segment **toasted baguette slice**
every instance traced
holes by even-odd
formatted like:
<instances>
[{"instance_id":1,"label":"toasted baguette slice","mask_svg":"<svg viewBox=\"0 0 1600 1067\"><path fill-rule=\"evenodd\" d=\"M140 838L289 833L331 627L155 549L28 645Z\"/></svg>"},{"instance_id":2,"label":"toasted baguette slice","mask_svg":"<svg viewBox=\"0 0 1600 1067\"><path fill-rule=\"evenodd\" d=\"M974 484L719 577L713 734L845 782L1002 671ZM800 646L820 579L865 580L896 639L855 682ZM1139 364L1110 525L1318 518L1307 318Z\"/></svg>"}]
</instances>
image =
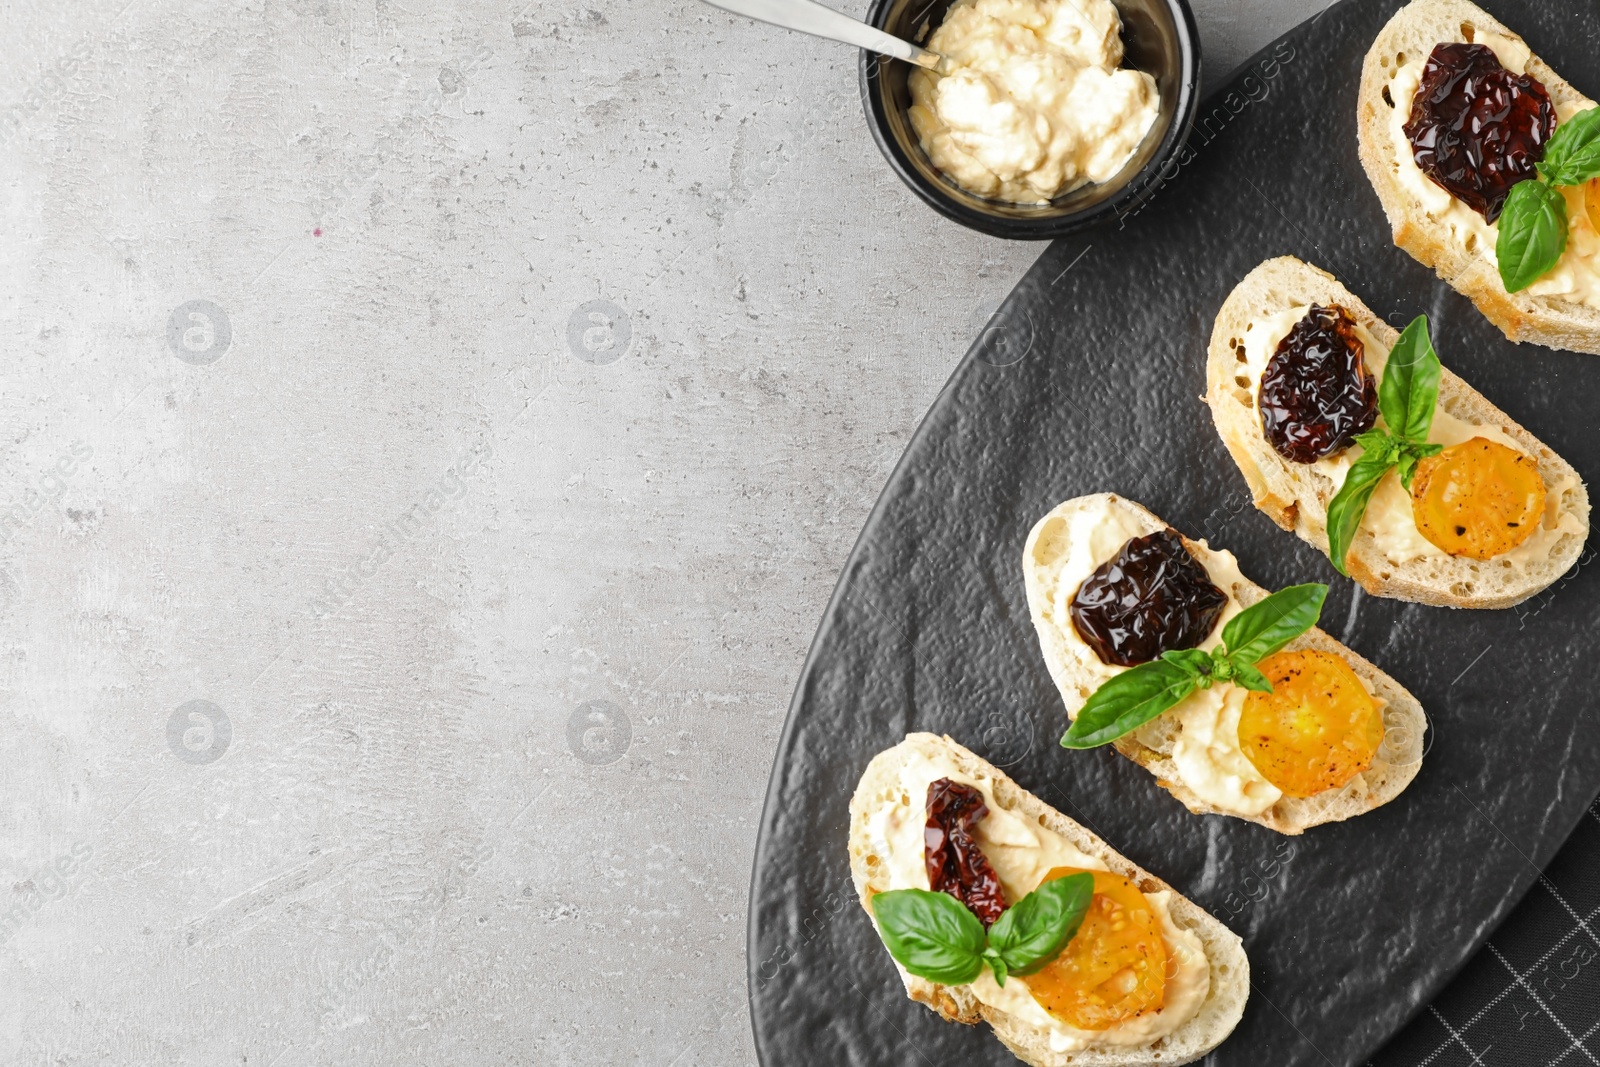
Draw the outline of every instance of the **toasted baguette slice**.
<instances>
[{"instance_id":1,"label":"toasted baguette slice","mask_svg":"<svg viewBox=\"0 0 1600 1067\"><path fill-rule=\"evenodd\" d=\"M1249 962L1239 938L1220 922L1160 880L1121 856L1094 834L1015 784L1006 774L947 737L912 732L900 744L877 755L868 766L852 799L849 849L854 886L863 907L871 917L870 898L889 889L886 858L877 855L868 823L874 812L900 799L899 771L920 755L950 761L960 772L990 784L997 806L1057 833L1082 852L1103 861L1110 870L1132 880L1143 893L1172 892L1168 908L1175 926L1198 936L1209 964L1209 989L1196 1015L1170 1034L1148 1046L1058 1051L1051 1049L1047 1032L977 999L967 986L944 986L909 974L896 963L909 997L930 1007L948 1020L970 1025L986 1019L1001 1042L1022 1060L1037 1067L1133 1067L1158 1063L1175 1067L1199 1059L1223 1041L1238 1024L1250 991Z\"/></svg>"},{"instance_id":2,"label":"toasted baguette slice","mask_svg":"<svg viewBox=\"0 0 1600 1067\"><path fill-rule=\"evenodd\" d=\"M1423 755L1426 716L1418 700L1390 676L1315 627L1286 646L1289 650L1314 649L1342 656L1384 704L1383 715L1387 735L1373 766L1341 787L1305 798L1284 796L1257 816L1214 807L1185 784L1172 754L1183 724L1167 713L1112 743L1117 751L1155 774L1158 783L1195 814L1223 814L1252 821L1286 835L1297 835L1314 825L1345 820L1383 805L1401 793L1418 772ZM1064 546L1056 535L1083 509L1097 507L1104 501L1136 518L1143 535L1167 528L1167 524L1140 505L1107 493L1068 500L1041 519L1031 532L1023 552L1027 599L1046 663L1071 719L1076 715L1100 683L1085 667L1065 638L1073 622L1057 616L1058 575ZM1264 598L1269 592L1242 577L1223 588L1245 608ZM1195 558L1208 564L1219 556L1205 542L1183 541Z\"/></svg>"},{"instance_id":3,"label":"toasted baguette slice","mask_svg":"<svg viewBox=\"0 0 1600 1067\"><path fill-rule=\"evenodd\" d=\"M1206 397L1217 431L1245 477L1257 506L1280 526L1327 553L1326 508L1340 486L1308 466L1284 461L1265 439L1249 388L1238 384L1244 329L1249 322L1312 303L1340 305L1380 342L1392 348L1399 335L1331 275L1290 256L1263 262L1236 287L1217 315L1208 353ZM1440 606L1488 609L1510 607L1547 588L1578 562L1590 526L1587 489L1569 464L1446 368L1442 373L1438 399L1444 411L1468 422L1498 427L1536 459L1548 491L1553 495L1562 486L1556 509L1577 519L1583 533L1571 532L1552 543L1547 557L1515 566L1458 557L1429 556L1395 565L1382 553L1369 530L1359 530L1346 562L1349 574L1374 595Z\"/></svg>"},{"instance_id":4,"label":"toasted baguette slice","mask_svg":"<svg viewBox=\"0 0 1600 1067\"><path fill-rule=\"evenodd\" d=\"M1482 9L1464 0L1417 0L1400 9L1380 33L1365 58L1358 97L1358 135L1360 159L1393 228L1394 242L1475 303L1479 310L1511 340L1600 355L1600 309L1559 297L1507 292L1496 267L1479 249L1471 250L1426 213L1417 197L1403 186L1397 176L1399 163L1389 124L1396 108L1410 109L1411 100L1385 100L1384 91L1402 61L1428 56L1438 43L1470 42L1483 31L1521 41L1520 37ZM1544 84L1556 104L1590 108L1595 105L1535 55L1525 71Z\"/></svg>"}]
</instances>

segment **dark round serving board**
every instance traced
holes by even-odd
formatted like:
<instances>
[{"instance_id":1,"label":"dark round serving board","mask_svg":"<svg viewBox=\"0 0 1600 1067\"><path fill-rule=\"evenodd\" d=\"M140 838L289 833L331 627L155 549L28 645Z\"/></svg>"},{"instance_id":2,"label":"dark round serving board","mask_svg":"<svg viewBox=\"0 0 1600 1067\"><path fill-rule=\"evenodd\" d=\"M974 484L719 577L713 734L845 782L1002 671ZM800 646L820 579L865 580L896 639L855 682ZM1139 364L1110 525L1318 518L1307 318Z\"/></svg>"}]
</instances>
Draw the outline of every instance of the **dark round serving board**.
<instances>
[{"instance_id":1,"label":"dark round serving board","mask_svg":"<svg viewBox=\"0 0 1600 1067\"><path fill-rule=\"evenodd\" d=\"M848 562L805 665L775 760L753 869L748 950L753 1031L763 1067L1007 1064L1014 1060L986 1029L950 1025L905 997L891 962L853 896L846 852L849 797L869 759L913 729L949 733L1215 914L1243 937L1254 972L1245 1018L1209 1062L1254 1067L1361 1063L1454 975L1522 895L1600 789L1600 569L1582 565L1545 594L1512 610L1464 613L1360 596L1319 554L1256 512L1199 399L1212 318L1233 285L1264 258L1291 253L1331 271L1396 326L1427 312L1443 361L1590 476L1600 469L1600 358L1510 345L1469 304L1391 244L1388 225L1356 158L1354 103L1363 53L1399 0L1347 0L1265 50L1230 87L1202 106L1187 165L1139 216L1050 247L1009 298L935 403L885 490ZM1019 555L1031 524L1060 500L1110 490L1146 504L1181 531L1235 552L1246 575L1271 588L1314 579L1333 585L1322 625L1417 694L1432 722L1423 769L1401 798L1371 814L1289 839L1237 819L1191 816L1144 771L1107 749L1071 754L1056 745L1066 718L1041 659L1025 602ZM1600 95L1600 9L1587 1L1498 2L1493 9L1581 89Z\"/></svg>"}]
</instances>

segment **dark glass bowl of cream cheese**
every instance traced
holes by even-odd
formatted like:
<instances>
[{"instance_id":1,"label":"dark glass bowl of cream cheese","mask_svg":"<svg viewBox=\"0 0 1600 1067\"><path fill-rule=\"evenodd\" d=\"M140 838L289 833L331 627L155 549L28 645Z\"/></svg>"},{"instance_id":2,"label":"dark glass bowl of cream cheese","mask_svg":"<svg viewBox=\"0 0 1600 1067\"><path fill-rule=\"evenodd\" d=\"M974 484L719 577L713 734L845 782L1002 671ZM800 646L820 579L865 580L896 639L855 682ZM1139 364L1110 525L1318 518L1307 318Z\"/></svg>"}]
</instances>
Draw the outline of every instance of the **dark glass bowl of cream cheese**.
<instances>
[{"instance_id":1,"label":"dark glass bowl of cream cheese","mask_svg":"<svg viewBox=\"0 0 1600 1067\"><path fill-rule=\"evenodd\" d=\"M1197 27L1186 0L1113 0L1120 25L1121 56L1114 69L1075 70L1070 56L1026 54L1003 62L1030 65L1015 72L995 68L995 56L1011 50L1002 44L990 50L969 31L956 49L943 49L957 60L957 73L948 86L910 64L863 52L859 68L863 101L872 133L889 164L918 197L945 217L989 235L1016 240L1048 240L1131 215L1176 175L1197 108L1201 60ZM970 7L984 0L874 0L865 20L893 35L938 49L940 28L948 39L958 27L951 8ZM1122 101L1130 71L1144 72L1155 116L1120 166L1121 150L1109 162L1094 142L1099 117L1091 113L1101 100ZM998 120L1015 116L1016 107L984 110L997 91L1009 106L1006 90L1031 83L1039 90L1038 106L1055 122L1072 122L1087 111L1086 129L1066 131L1065 136L1039 136L1045 123L1020 121L1007 128ZM1082 38L1094 46L1097 27L1056 27L1054 20L1043 34L1069 41L1068 53ZM960 16L966 27L990 23L987 7L981 20L970 10ZM1063 69L1060 94L1039 74ZM1038 163L1033 173L1015 176L1018 159ZM931 107L930 91L942 92L949 109ZM1069 179L1056 191L1050 182L1064 172ZM1013 147L1006 139L1020 130L1021 142ZM1133 144L1122 129L1109 133ZM1094 167L1073 168L1094 158Z\"/></svg>"}]
</instances>

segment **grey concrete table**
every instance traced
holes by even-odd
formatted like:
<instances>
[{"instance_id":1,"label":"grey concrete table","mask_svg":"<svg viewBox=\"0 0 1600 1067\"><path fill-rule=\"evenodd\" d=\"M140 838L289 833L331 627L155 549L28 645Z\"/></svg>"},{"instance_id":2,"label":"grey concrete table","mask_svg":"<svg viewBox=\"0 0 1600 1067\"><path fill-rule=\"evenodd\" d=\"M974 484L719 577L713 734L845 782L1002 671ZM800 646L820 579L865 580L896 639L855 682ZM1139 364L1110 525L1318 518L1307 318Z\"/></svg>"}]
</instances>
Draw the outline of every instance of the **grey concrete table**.
<instances>
[{"instance_id":1,"label":"grey concrete table","mask_svg":"<svg viewBox=\"0 0 1600 1067\"><path fill-rule=\"evenodd\" d=\"M854 53L680 0L562 5L130 0L58 5L29 0L8 7L0 86L4 370L0 384L0 1064L750 1064L743 926L754 831L777 732L816 619L881 484L958 357L1041 247L988 240L943 221L912 198L881 161L859 113ZM1197 0L1210 84L1322 0Z\"/></svg>"}]
</instances>

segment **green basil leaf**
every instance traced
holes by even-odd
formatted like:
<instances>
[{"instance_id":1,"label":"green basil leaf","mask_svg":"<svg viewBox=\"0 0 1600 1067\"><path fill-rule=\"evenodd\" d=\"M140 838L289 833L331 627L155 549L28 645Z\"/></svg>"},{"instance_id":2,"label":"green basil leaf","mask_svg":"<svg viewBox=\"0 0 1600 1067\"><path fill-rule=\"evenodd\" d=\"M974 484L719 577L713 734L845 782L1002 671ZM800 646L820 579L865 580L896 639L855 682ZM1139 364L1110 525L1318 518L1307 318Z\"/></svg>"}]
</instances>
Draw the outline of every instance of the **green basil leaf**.
<instances>
[{"instance_id":1,"label":"green basil leaf","mask_svg":"<svg viewBox=\"0 0 1600 1067\"><path fill-rule=\"evenodd\" d=\"M986 936L982 923L964 904L947 894L914 889L883 892L871 898L872 907L882 938L894 959L913 975L945 985L960 985L972 982L982 970Z\"/></svg>"},{"instance_id":2,"label":"green basil leaf","mask_svg":"<svg viewBox=\"0 0 1600 1067\"><path fill-rule=\"evenodd\" d=\"M1410 453L1404 453L1398 458L1395 468L1403 487L1409 490L1420 458Z\"/></svg>"},{"instance_id":3,"label":"green basil leaf","mask_svg":"<svg viewBox=\"0 0 1600 1067\"><path fill-rule=\"evenodd\" d=\"M1271 682L1252 664L1237 663L1233 665L1234 674L1233 681L1238 685L1246 689L1268 693L1273 692Z\"/></svg>"},{"instance_id":4,"label":"green basil leaf","mask_svg":"<svg viewBox=\"0 0 1600 1067\"><path fill-rule=\"evenodd\" d=\"M996 983L999 987L1003 988L1009 973L1005 960L997 950L991 946L983 952L983 961L989 965ZM1010 914L1008 910L1005 914Z\"/></svg>"},{"instance_id":5,"label":"green basil leaf","mask_svg":"<svg viewBox=\"0 0 1600 1067\"><path fill-rule=\"evenodd\" d=\"M1538 164L1538 171L1550 184L1562 186L1576 186L1600 176L1600 108L1593 108L1580 113L1561 125L1547 145L1543 161Z\"/></svg>"},{"instance_id":6,"label":"green basil leaf","mask_svg":"<svg viewBox=\"0 0 1600 1067\"><path fill-rule=\"evenodd\" d=\"M1403 441L1426 442L1438 400L1438 392L1442 369L1430 338L1427 317L1419 316L1407 326L1389 354L1379 389L1379 409L1388 425L1389 433Z\"/></svg>"},{"instance_id":7,"label":"green basil leaf","mask_svg":"<svg viewBox=\"0 0 1600 1067\"><path fill-rule=\"evenodd\" d=\"M1197 649L1182 649L1163 652L1160 659L1175 665L1199 678L1210 673L1214 659L1210 653Z\"/></svg>"},{"instance_id":8,"label":"green basil leaf","mask_svg":"<svg viewBox=\"0 0 1600 1067\"><path fill-rule=\"evenodd\" d=\"M1080 873L1045 882L1008 909L989 930L988 939L990 948L998 953L1008 973L1026 976L1038 971L1058 956L1078 930L1093 896L1094 879L1090 873Z\"/></svg>"},{"instance_id":9,"label":"green basil leaf","mask_svg":"<svg viewBox=\"0 0 1600 1067\"><path fill-rule=\"evenodd\" d=\"M1328 591L1327 585L1312 583L1282 589L1245 609L1230 619L1223 631L1223 642L1237 678L1240 665L1252 665L1275 652L1316 624Z\"/></svg>"},{"instance_id":10,"label":"green basil leaf","mask_svg":"<svg viewBox=\"0 0 1600 1067\"><path fill-rule=\"evenodd\" d=\"M1568 234L1566 200L1559 191L1539 181L1531 179L1519 183L1512 189L1500 218L1496 250L1500 274L1508 293L1515 293L1527 288L1556 265L1566 249Z\"/></svg>"},{"instance_id":11,"label":"green basil leaf","mask_svg":"<svg viewBox=\"0 0 1600 1067\"><path fill-rule=\"evenodd\" d=\"M1386 450L1397 450L1399 445L1398 440L1382 429L1373 429L1357 435L1354 439L1354 443L1361 446L1365 454L1384 454Z\"/></svg>"},{"instance_id":12,"label":"green basil leaf","mask_svg":"<svg viewBox=\"0 0 1600 1067\"><path fill-rule=\"evenodd\" d=\"M1062 746L1071 749L1086 749L1105 744L1118 738L1157 716L1180 701L1197 687L1197 675L1187 668L1160 658L1116 674L1100 686L1082 708L1061 741Z\"/></svg>"},{"instance_id":13,"label":"green basil leaf","mask_svg":"<svg viewBox=\"0 0 1600 1067\"><path fill-rule=\"evenodd\" d=\"M1396 463L1389 455L1368 453L1355 461L1347 473L1343 484L1330 501L1327 512L1327 534L1329 541L1329 558L1339 572L1348 576L1345 561L1369 501L1377 485Z\"/></svg>"}]
</instances>

